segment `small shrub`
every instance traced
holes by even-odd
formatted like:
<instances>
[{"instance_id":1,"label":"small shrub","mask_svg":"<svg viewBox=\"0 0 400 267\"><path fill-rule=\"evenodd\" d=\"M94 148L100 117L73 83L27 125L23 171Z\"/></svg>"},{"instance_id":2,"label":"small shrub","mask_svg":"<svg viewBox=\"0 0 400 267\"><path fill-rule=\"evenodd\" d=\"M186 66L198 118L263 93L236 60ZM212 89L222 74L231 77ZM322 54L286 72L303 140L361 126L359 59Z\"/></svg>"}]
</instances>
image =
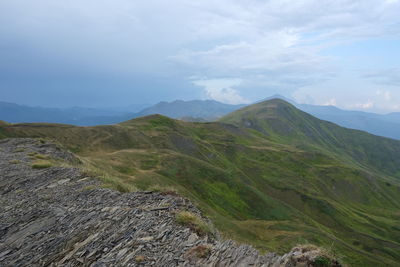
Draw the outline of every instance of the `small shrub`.
<instances>
[{"instance_id":1,"label":"small shrub","mask_svg":"<svg viewBox=\"0 0 400 267\"><path fill-rule=\"evenodd\" d=\"M211 249L209 246L205 245L200 245L195 247L194 247L190 249L187 253L187 254L189 257L202 258L206 258L210 255L211 251Z\"/></svg>"},{"instance_id":2,"label":"small shrub","mask_svg":"<svg viewBox=\"0 0 400 267\"><path fill-rule=\"evenodd\" d=\"M315 258L313 265L317 267L328 267L332 266L330 258L329 258L325 256L319 256Z\"/></svg>"},{"instance_id":3,"label":"small shrub","mask_svg":"<svg viewBox=\"0 0 400 267\"><path fill-rule=\"evenodd\" d=\"M22 162L19 160L13 159L15 160L10 160L9 163L12 164L18 164Z\"/></svg>"},{"instance_id":4,"label":"small shrub","mask_svg":"<svg viewBox=\"0 0 400 267\"><path fill-rule=\"evenodd\" d=\"M37 169L43 169L48 168L53 166L53 165L50 161L44 160L40 160L33 162L31 165L32 168Z\"/></svg>"},{"instance_id":5,"label":"small shrub","mask_svg":"<svg viewBox=\"0 0 400 267\"><path fill-rule=\"evenodd\" d=\"M24 152L26 150L23 148L17 148L13 151L16 153L20 152Z\"/></svg>"},{"instance_id":6,"label":"small shrub","mask_svg":"<svg viewBox=\"0 0 400 267\"><path fill-rule=\"evenodd\" d=\"M325 248L318 247L314 245L310 244L306 244L304 245L299 245L293 248L292 252L295 252L291 257L292 264L293 263L299 264L299 266L325 267L339 267L343 266L338 260L336 255L332 251Z\"/></svg>"},{"instance_id":7,"label":"small shrub","mask_svg":"<svg viewBox=\"0 0 400 267\"><path fill-rule=\"evenodd\" d=\"M211 230L208 224L201 219L200 217L193 213L188 211L182 211L176 214L176 221L181 224L184 225L188 226L190 228L198 234L202 236L211 233Z\"/></svg>"}]
</instances>

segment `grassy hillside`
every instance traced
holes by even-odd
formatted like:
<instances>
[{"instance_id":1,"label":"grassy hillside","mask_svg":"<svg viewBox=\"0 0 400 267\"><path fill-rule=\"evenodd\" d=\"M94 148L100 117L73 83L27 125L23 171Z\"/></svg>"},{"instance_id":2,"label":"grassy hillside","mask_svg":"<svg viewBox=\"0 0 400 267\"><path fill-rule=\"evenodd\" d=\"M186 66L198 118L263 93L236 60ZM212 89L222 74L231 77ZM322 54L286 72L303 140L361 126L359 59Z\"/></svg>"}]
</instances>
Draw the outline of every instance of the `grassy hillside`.
<instances>
[{"instance_id":1,"label":"grassy hillside","mask_svg":"<svg viewBox=\"0 0 400 267\"><path fill-rule=\"evenodd\" d=\"M103 179L107 185L123 191L135 188L173 187L198 203L225 235L243 242L250 243L261 249L285 252L295 244L308 242L331 248L343 257L344 261L355 266L387 265L395 266L400 260L400 142L344 128L317 119L280 100L271 100L247 107L231 114L216 123L194 123L178 121L157 115L139 118L116 125L92 127L82 127L48 124L0 124L0 137L43 137L55 140L79 155L88 166L104 174Z\"/></svg>"},{"instance_id":2,"label":"grassy hillside","mask_svg":"<svg viewBox=\"0 0 400 267\"><path fill-rule=\"evenodd\" d=\"M365 167L383 171L392 176L400 178L400 141L385 138L381 138L365 132L343 128L329 122L320 120L306 113L301 111L290 104L280 99L275 99L243 108L224 117L220 121L259 131L266 135L268 139L281 143L285 143L306 149L319 150L331 154L338 155L340 159L346 158Z\"/></svg>"}]
</instances>

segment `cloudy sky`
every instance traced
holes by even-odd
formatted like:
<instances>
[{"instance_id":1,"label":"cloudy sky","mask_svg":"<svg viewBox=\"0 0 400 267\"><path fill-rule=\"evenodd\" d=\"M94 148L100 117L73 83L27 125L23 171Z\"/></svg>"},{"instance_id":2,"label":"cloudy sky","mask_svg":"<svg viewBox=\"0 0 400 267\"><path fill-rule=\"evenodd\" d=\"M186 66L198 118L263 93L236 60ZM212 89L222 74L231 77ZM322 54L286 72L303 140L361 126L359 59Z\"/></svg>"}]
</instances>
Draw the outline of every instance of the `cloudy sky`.
<instances>
[{"instance_id":1,"label":"cloudy sky","mask_svg":"<svg viewBox=\"0 0 400 267\"><path fill-rule=\"evenodd\" d=\"M137 103L153 103L178 99L213 99L227 103L250 103L277 93L293 98L302 103L333 105L343 108L379 112L400 111L400 0L153 0L140 1L128 0L0 0L0 100L22 104L52 106L124 106Z\"/></svg>"}]
</instances>

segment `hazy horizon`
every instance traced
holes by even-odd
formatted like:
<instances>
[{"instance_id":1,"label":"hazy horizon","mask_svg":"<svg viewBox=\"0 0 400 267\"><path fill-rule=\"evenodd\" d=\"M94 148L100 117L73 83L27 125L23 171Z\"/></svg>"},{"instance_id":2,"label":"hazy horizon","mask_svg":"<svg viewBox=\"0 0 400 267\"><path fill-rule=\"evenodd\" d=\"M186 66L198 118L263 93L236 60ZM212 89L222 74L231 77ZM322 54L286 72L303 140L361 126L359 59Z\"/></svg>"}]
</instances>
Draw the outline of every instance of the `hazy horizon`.
<instances>
[{"instance_id":1,"label":"hazy horizon","mask_svg":"<svg viewBox=\"0 0 400 267\"><path fill-rule=\"evenodd\" d=\"M0 3L0 101L32 106L55 107L123 107L142 104L151 105L162 101L210 99L229 104L251 103L275 94L280 94L293 99L299 103L336 106L342 109L381 113L400 112L400 0L320 1L313 0L291 1L243 1L231 0L190 2L181 0L134 2L126 0L104 1L80 1L56 2L48 0L7 0Z\"/></svg>"}]
</instances>

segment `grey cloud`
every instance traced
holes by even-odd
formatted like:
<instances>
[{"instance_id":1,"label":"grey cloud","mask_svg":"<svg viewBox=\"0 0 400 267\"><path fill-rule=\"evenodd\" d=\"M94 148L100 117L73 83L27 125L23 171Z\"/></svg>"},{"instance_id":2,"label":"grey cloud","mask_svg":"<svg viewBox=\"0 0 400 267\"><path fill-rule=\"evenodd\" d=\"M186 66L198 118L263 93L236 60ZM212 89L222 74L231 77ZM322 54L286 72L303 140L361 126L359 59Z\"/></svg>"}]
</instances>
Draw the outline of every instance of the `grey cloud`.
<instances>
[{"instance_id":1,"label":"grey cloud","mask_svg":"<svg viewBox=\"0 0 400 267\"><path fill-rule=\"evenodd\" d=\"M297 87L315 83L331 78L335 68L331 58L320 55L324 48L342 43L374 37L400 36L400 3L377 0L329 0L325 1L311 0L294 1L284 0L267 1L211 0L196 1L174 0L169 1L155 0L140 1L120 0L53 1L49 0L6 0L0 2L0 69L3 73L0 82L0 89L12 95L10 91L37 90L50 96L55 89L70 90L71 98L79 96L78 91L95 91L100 96L118 101L114 94L127 95L132 98L140 96L140 88L147 87L144 81L149 82L147 96L155 101L162 97L181 98L201 95L201 88L192 85L189 77L196 75L212 79L235 78L243 80L238 90L254 96L261 93L263 86L290 92ZM38 79L47 75L53 77L47 81ZM96 87L96 90L84 87Z\"/></svg>"}]
</instances>

